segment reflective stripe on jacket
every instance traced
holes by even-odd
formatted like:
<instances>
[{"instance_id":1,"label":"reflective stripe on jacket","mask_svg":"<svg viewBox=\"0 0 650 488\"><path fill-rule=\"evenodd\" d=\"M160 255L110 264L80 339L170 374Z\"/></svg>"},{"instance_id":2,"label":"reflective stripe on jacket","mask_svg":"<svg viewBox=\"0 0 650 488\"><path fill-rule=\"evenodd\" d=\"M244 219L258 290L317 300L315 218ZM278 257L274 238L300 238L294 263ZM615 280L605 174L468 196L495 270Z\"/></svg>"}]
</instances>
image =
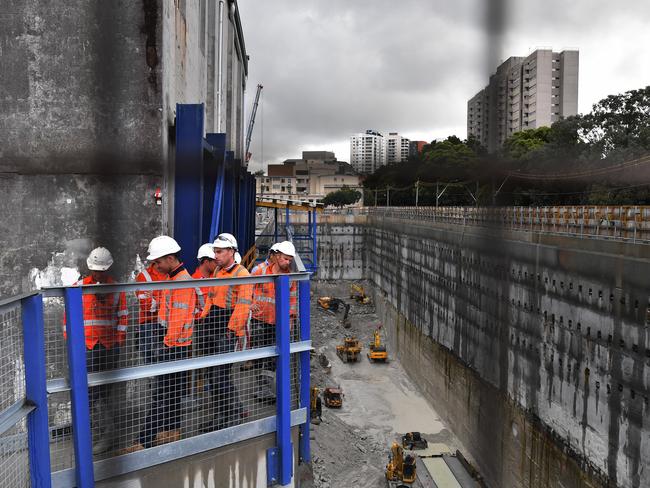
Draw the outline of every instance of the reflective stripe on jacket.
<instances>
[{"instance_id":1,"label":"reflective stripe on jacket","mask_svg":"<svg viewBox=\"0 0 650 488\"><path fill-rule=\"evenodd\" d=\"M108 293L84 294L82 298L85 342L87 350L93 349L98 343L109 349L124 342L128 323L128 312L125 292L120 292ZM89 276L77 282L75 286L98 284ZM68 338L65 329L66 322L64 317L63 327L64 337ZM116 283L113 279L109 277L106 284Z\"/></svg>"},{"instance_id":2,"label":"reflective stripe on jacket","mask_svg":"<svg viewBox=\"0 0 650 488\"><path fill-rule=\"evenodd\" d=\"M155 322L157 320L159 304L162 290L140 290L135 293L139 303L139 324ZM137 275L136 282L143 282L162 281L166 280L166 275L158 272L152 264Z\"/></svg>"},{"instance_id":3,"label":"reflective stripe on jacket","mask_svg":"<svg viewBox=\"0 0 650 488\"><path fill-rule=\"evenodd\" d=\"M267 283L258 283L254 285L252 315L253 318L266 323L275 325L276 321L275 294L275 287L273 282ZM297 284L295 281L290 283L290 317L297 317ZM257 276L274 274L273 266L272 265L258 269L253 275Z\"/></svg>"},{"instance_id":4,"label":"reflective stripe on jacket","mask_svg":"<svg viewBox=\"0 0 650 488\"><path fill-rule=\"evenodd\" d=\"M226 285L210 287L205 307L201 316L203 317L207 316L211 307L215 306L222 309L233 310L227 327L239 337L245 336L248 318L251 307L253 286L247 283L243 284ZM246 268L239 264L234 264L229 270L217 269L213 277L218 278L232 278L250 276L250 274Z\"/></svg>"},{"instance_id":5,"label":"reflective stripe on jacket","mask_svg":"<svg viewBox=\"0 0 650 488\"><path fill-rule=\"evenodd\" d=\"M182 289L164 289L162 292L158 320L161 325L166 331L164 343L167 347L184 346L189 346L192 342L193 324L197 299L197 288L184 288ZM180 266L169 275L168 280L177 281L192 280L190 274L186 271L184 267Z\"/></svg>"}]
</instances>

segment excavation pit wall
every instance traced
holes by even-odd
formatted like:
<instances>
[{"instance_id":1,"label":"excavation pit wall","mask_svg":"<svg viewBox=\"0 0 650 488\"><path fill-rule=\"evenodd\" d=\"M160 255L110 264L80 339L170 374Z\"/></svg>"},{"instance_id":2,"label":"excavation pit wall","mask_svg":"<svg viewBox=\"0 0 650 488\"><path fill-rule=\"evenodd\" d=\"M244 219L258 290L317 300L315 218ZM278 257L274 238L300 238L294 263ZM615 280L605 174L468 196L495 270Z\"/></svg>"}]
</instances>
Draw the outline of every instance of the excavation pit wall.
<instances>
[{"instance_id":1,"label":"excavation pit wall","mask_svg":"<svg viewBox=\"0 0 650 488\"><path fill-rule=\"evenodd\" d=\"M378 312L388 330L392 349L416 383L467 448L490 487L536 487L561 486L569 488L611 486L634 487L650 486L650 431L649 427L650 335L646 320L649 292L650 246L614 241L594 240L492 229L397 220L375 215L322 215L319 226L319 278L324 279L367 279L374 283Z\"/></svg>"}]
</instances>

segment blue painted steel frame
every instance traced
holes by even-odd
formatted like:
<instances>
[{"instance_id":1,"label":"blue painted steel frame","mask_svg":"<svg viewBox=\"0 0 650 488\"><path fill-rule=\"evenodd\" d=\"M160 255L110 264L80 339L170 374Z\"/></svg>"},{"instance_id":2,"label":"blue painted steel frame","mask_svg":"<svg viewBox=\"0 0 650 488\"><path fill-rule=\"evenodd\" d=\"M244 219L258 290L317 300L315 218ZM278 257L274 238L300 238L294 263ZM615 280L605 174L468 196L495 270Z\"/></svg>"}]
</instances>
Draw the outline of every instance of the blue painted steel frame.
<instances>
[{"instance_id":1,"label":"blue painted steel frame","mask_svg":"<svg viewBox=\"0 0 650 488\"><path fill-rule=\"evenodd\" d=\"M67 348L71 402L72 406L72 432L74 444L76 483L77 488L87 488L94 487L94 481L91 425L90 420L85 341L84 333L83 314L82 291L80 287L72 287L65 290Z\"/></svg>"},{"instance_id":2,"label":"blue painted steel frame","mask_svg":"<svg viewBox=\"0 0 650 488\"><path fill-rule=\"evenodd\" d=\"M214 149L213 156L214 160L213 164L219 164L215 185L212 209L210 231L208 237L208 241L212 242L220 232L221 218L223 203L223 193L225 177L225 168L226 164L225 159L225 155L226 134L219 134L211 133L206 136L207 141L211 144Z\"/></svg>"},{"instance_id":3,"label":"blue painted steel frame","mask_svg":"<svg viewBox=\"0 0 650 488\"><path fill-rule=\"evenodd\" d=\"M176 148L174 200L174 236L181 248L181 255L184 262L193 264L197 248L202 244L203 214L203 160L204 108L203 104L176 104Z\"/></svg>"},{"instance_id":4,"label":"blue painted steel frame","mask_svg":"<svg viewBox=\"0 0 650 488\"><path fill-rule=\"evenodd\" d=\"M313 245L312 254L312 267L311 271L316 273L318 269L318 264L317 258L318 260L317 245L317 212L315 209L313 212L312 225L313 225L312 232L313 240L312 247Z\"/></svg>"},{"instance_id":5,"label":"blue painted steel frame","mask_svg":"<svg viewBox=\"0 0 650 488\"><path fill-rule=\"evenodd\" d=\"M40 293L23 299L21 303L22 309L24 357L26 392L26 400L36 407L27 417L28 440L31 488L51 488L51 468L49 442L48 413L46 382L45 346L43 312L43 301Z\"/></svg>"},{"instance_id":6,"label":"blue painted steel frame","mask_svg":"<svg viewBox=\"0 0 650 488\"><path fill-rule=\"evenodd\" d=\"M309 430L311 414L310 413L310 351L300 352L300 406L307 409L307 418L306 423L300 426L300 442L299 447L300 461L304 463L309 463L311 459L310 454L310 439ZM299 283L299 306L300 328L300 339L304 341L309 340L311 336L310 329L310 281L303 281Z\"/></svg>"},{"instance_id":7,"label":"blue painted steel frame","mask_svg":"<svg viewBox=\"0 0 650 488\"><path fill-rule=\"evenodd\" d=\"M288 276L280 276L275 279L276 321L276 346L278 354L276 369L276 410L277 427L276 431L277 453L276 457L278 464L278 469L276 481L283 485L288 485L291 481L293 473L293 452L291 439L290 406L291 397L290 386L290 322L289 309L290 285ZM269 485L273 481L269 479Z\"/></svg>"}]
</instances>

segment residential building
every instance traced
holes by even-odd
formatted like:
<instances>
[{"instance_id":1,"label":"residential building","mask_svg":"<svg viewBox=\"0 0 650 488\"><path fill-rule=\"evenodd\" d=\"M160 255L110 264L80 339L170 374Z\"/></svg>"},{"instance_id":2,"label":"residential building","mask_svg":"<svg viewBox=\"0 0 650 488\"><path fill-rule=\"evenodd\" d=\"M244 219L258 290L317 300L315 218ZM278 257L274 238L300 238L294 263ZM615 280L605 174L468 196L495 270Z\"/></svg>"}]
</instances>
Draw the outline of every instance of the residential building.
<instances>
[{"instance_id":1,"label":"residential building","mask_svg":"<svg viewBox=\"0 0 650 488\"><path fill-rule=\"evenodd\" d=\"M425 141L410 141L409 148L409 156L412 157L416 157L420 154L421 154L424 147L424 146L429 143Z\"/></svg>"},{"instance_id":2,"label":"residential building","mask_svg":"<svg viewBox=\"0 0 650 488\"><path fill-rule=\"evenodd\" d=\"M467 134L476 138L492 153L502 147L505 140L518 131L551 125L562 118L577 114L578 104L578 86L579 52L575 50L567 50L560 52L554 52L550 49L538 49L526 57L511 57L501 64L490 78L488 86L472 97L467 104Z\"/></svg>"},{"instance_id":3,"label":"residential building","mask_svg":"<svg viewBox=\"0 0 650 488\"><path fill-rule=\"evenodd\" d=\"M384 138L382 134L374 130L366 130L365 133L360 133L352 135L350 139L350 163L354 169L361 174L372 174L380 167L386 164L386 160Z\"/></svg>"},{"instance_id":4,"label":"residential building","mask_svg":"<svg viewBox=\"0 0 650 488\"><path fill-rule=\"evenodd\" d=\"M268 166L267 174L256 178L257 195L269 198L290 199L315 202L323 198L327 194L345 187L356 189L361 189L360 177L350 164L342 161L338 161L333 152L315 151L303 151L301 159L287 159L281 164L272 164Z\"/></svg>"},{"instance_id":5,"label":"residential building","mask_svg":"<svg viewBox=\"0 0 650 488\"><path fill-rule=\"evenodd\" d=\"M410 147L410 140L404 137L395 132L391 132L384 139L384 151L386 162L385 164L393 164L408 160Z\"/></svg>"}]
</instances>

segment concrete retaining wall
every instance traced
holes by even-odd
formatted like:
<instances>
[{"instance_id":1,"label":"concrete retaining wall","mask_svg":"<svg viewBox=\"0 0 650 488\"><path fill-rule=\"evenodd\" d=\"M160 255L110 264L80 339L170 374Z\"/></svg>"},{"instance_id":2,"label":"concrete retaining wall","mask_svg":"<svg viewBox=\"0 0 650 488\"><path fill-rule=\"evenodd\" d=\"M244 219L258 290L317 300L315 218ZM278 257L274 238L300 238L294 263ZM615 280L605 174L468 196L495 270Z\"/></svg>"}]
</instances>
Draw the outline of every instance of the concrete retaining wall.
<instances>
[{"instance_id":1,"label":"concrete retaining wall","mask_svg":"<svg viewBox=\"0 0 650 488\"><path fill-rule=\"evenodd\" d=\"M331 224L335 242L347 233L364 235L365 277L373 281L385 298L387 326L406 320L409 325L395 330L405 338L398 347L404 364L431 399L469 449L492 486L565 486L569 487L600 486L600 474L614 486L639 487L650 484L647 460L650 456L650 332L646 320L650 290L650 246L474 228L369 217L347 223L336 215L333 222L321 222L321 245ZM327 267L327 276L347 277L346 269ZM562 470L551 470L547 464L561 460ZM583 466L583 475L576 474L573 466ZM343 232L342 224L352 228Z\"/></svg>"}]
</instances>

